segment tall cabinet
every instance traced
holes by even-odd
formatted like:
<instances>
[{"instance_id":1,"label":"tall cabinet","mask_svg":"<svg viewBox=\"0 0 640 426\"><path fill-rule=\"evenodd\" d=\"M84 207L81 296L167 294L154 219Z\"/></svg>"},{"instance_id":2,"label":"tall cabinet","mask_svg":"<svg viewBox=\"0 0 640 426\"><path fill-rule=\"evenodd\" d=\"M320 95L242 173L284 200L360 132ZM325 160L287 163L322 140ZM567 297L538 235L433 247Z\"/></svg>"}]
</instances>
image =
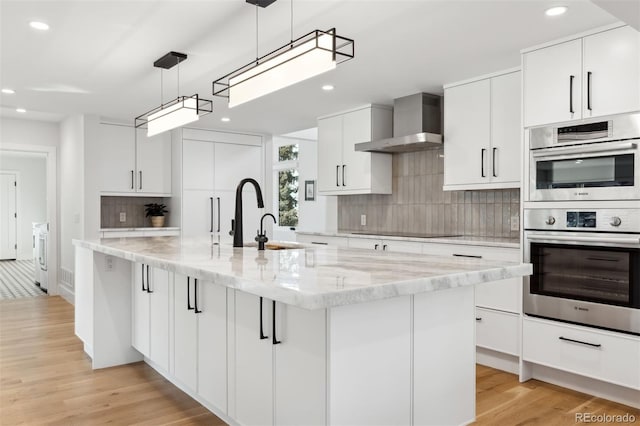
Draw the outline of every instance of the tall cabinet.
<instances>
[{"instance_id":1,"label":"tall cabinet","mask_svg":"<svg viewBox=\"0 0 640 426\"><path fill-rule=\"evenodd\" d=\"M181 194L181 227L183 236L190 237L208 235L219 235L222 241L230 241L231 220L234 218L236 189L240 181L245 178L253 178L260 184L264 197L266 189L264 185L264 153L260 136L191 129L182 129L175 132L173 144L174 156L174 192ZM257 206L256 194L253 185L248 184L243 187L243 217L245 241L253 239L253 230L258 228L261 211Z\"/></svg>"}]
</instances>

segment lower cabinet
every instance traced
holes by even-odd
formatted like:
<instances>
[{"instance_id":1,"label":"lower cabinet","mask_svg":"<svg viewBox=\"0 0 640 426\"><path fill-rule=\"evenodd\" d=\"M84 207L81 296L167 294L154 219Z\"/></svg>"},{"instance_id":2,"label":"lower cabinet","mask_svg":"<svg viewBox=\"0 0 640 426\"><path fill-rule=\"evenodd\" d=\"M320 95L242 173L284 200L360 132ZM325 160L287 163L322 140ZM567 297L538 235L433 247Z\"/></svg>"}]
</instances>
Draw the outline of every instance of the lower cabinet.
<instances>
[{"instance_id":1,"label":"lower cabinet","mask_svg":"<svg viewBox=\"0 0 640 426\"><path fill-rule=\"evenodd\" d=\"M349 238L349 248L360 248L377 250L382 251L386 251L401 252L421 254L422 252L422 243L420 242L407 241L374 239L366 238Z\"/></svg>"},{"instance_id":2,"label":"lower cabinet","mask_svg":"<svg viewBox=\"0 0 640 426\"><path fill-rule=\"evenodd\" d=\"M253 424L304 425L326 424L326 310L304 310L239 291L235 291L235 413L234 418L241 424Z\"/></svg>"}]
</instances>

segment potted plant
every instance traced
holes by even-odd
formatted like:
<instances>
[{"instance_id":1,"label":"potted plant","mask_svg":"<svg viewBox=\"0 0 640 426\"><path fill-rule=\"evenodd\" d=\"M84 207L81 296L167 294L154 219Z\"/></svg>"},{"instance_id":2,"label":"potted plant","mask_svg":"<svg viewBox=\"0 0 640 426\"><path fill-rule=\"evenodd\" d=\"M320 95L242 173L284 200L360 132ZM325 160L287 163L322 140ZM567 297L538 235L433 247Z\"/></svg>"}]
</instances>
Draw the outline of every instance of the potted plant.
<instances>
[{"instance_id":1,"label":"potted plant","mask_svg":"<svg viewBox=\"0 0 640 426\"><path fill-rule=\"evenodd\" d=\"M152 227L163 227L165 220L164 214L169 212L168 211L165 206L167 205L155 203L145 204L146 217L150 217L151 221Z\"/></svg>"}]
</instances>

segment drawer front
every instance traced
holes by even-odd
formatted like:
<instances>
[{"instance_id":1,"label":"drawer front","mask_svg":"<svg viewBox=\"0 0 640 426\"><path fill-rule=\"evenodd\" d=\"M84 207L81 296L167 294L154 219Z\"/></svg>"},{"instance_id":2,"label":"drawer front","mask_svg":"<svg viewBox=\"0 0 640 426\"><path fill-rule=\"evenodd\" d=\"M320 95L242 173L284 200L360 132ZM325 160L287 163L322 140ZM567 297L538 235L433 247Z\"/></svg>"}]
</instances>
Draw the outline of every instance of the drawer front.
<instances>
[{"instance_id":1,"label":"drawer front","mask_svg":"<svg viewBox=\"0 0 640 426\"><path fill-rule=\"evenodd\" d=\"M476 285L476 306L516 313L520 313L522 304L521 301L522 277L517 277L498 281L484 283Z\"/></svg>"},{"instance_id":2,"label":"drawer front","mask_svg":"<svg viewBox=\"0 0 640 426\"><path fill-rule=\"evenodd\" d=\"M517 262L520 261L520 249L497 247L477 246L458 244L428 243L423 243L423 253L432 255L449 256L457 255L478 257L479 255L482 259Z\"/></svg>"},{"instance_id":3,"label":"drawer front","mask_svg":"<svg viewBox=\"0 0 640 426\"><path fill-rule=\"evenodd\" d=\"M640 389L640 338L576 326L529 318L525 318L523 326L523 360L536 363L635 389Z\"/></svg>"},{"instance_id":4,"label":"drawer front","mask_svg":"<svg viewBox=\"0 0 640 426\"><path fill-rule=\"evenodd\" d=\"M307 235L297 234L296 238L297 242L305 244L328 245L342 247L348 247L348 239L345 237L321 236L317 235Z\"/></svg>"},{"instance_id":5,"label":"drawer front","mask_svg":"<svg viewBox=\"0 0 640 426\"><path fill-rule=\"evenodd\" d=\"M520 351L519 324L519 316L520 315L478 308L476 310L476 345L485 348L513 355L518 356Z\"/></svg>"},{"instance_id":6,"label":"drawer front","mask_svg":"<svg viewBox=\"0 0 640 426\"><path fill-rule=\"evenodd\" d=\"M143 231L144 236L147 237L151 237L170 236L178 236L180 235L180 231L176 230L166 230L162 231Z\"/></svg>"},{"instance_id":7,"label":"drawer front","mask_svg":"<svg viewBox=\"0 0 640 426\"><path fill-rule=\"evenodd\" d=\"M387 240L382 240L365 238L351 237L349 239L349 248L358 248L371 249L381 251L387 251L422 254L422 243L409 241Z\"/></svg>"},{"instance_id":8,"label":"drawer front","mask_svg":"<svg viewBox=\"0 0 640 426\"><path fill-rule=\"evenodd\" d=\"M349 248L355 248L377 250L382 250L382 241L377 239L363 238L355 238L349 237Z\"/></svg>"}]
</instances>

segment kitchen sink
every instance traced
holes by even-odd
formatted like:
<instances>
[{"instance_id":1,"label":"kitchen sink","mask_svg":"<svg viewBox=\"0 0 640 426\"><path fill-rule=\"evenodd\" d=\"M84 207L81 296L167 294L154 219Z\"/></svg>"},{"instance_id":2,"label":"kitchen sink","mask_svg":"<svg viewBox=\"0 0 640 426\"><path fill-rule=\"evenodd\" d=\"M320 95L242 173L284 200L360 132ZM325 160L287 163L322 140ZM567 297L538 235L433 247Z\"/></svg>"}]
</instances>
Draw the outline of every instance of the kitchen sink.
<instances>
[{"instance_id":1,"label":"kitchen sink","mask_svg":"<svg viewBox=\"0 0 640 426\"><path fill-rule=\"evenodd\" d=\"M267 250L283 250L300 249L304 249L305 247L304 245L296 242L292 242L288 241L284 242L278 241L270 241L264 244ZM257 248L257 242L246 242L243 244L245 248Z\"/></svg>"}]
</instances>

